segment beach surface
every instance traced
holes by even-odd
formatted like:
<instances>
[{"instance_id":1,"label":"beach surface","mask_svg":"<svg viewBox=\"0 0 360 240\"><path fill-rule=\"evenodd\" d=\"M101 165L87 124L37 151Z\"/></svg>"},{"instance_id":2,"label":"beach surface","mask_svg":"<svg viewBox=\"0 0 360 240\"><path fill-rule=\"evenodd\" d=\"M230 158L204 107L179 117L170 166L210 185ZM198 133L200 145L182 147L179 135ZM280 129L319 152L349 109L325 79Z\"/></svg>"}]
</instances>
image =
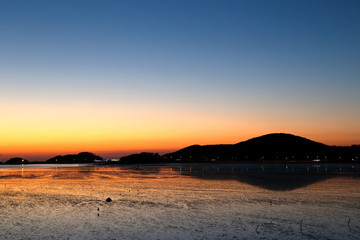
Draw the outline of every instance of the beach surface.
<instances>
[{"instance_id":1,"label":"beach surface","mask_svg":"<svg viewBox=\"0 0 360 240\"><path fill-rule=\"evenodd\" d=\"M360 182L358 165L337 166L307 165L215 164L165 164L167 165L91 166L53 166L0 168L0 239L271 239L360 239ZM106 198L111 198L111 202L106 202ZM285 186L279 186L283 181Z\"/></svg>"}]
</instances>

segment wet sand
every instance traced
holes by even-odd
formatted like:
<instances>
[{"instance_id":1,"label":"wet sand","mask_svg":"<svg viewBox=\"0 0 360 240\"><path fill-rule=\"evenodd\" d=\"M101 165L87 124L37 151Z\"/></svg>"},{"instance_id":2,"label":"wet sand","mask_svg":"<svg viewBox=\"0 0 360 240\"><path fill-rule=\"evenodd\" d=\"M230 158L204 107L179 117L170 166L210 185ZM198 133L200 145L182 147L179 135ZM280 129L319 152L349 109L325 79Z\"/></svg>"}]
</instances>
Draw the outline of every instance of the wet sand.
<instances>
[{"instance_id":1,"label":"wet sand","mask_svg":"<svg viewBox=\"0 0 360 240\"><path fill-rule=\"evenodd\" d=\"M286 170L271 172L271 167L258 165L247 166L239 164L217 165L207 164L191 165L176 164L160 166L90 166L59 168L32 168L0 169L0 215L1 219L0 232L1 239L270 239L360 239L360 179L358 175L358 166L346 173L325 172L325 167L310 166L309 171L304 164L289 174L290 165ZM261 184L275 178L286 181L286 177L295 175L302 181L307 177L315 179L304 184L292 184L290 188L272 188L270 184ZM110 203L104 200L109 197L113 200Z\"/></svg>"}]
</instances>

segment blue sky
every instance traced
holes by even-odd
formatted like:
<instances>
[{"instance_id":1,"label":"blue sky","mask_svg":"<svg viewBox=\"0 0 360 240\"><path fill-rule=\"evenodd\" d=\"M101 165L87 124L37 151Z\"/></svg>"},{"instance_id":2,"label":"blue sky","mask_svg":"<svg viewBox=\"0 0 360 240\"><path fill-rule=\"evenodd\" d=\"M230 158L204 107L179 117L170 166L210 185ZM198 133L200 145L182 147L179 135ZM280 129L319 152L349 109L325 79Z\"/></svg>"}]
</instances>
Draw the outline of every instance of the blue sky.
<instances>
[{"instance_id":1,"label":"blue sky","mask_svg":"<svg viewBox=\"0 0 360 240\"><path fill-rule=\"evenodd\" d=\"M360 140L360 94L360 1L0 1L0 69L1 99L4 110L11 106L21 111L21 106L32 103L35 107L50 102L54 107L65 106L76 111L86 106L95 104L100 109L109 108L106 114L124 106L135 109L139 107L182 114L221 115L235 123L242 120L263 117L265 127L254 134L276 131L292 132L305 135L335 144L342 144ZM245 125L233 133L239 140L251 136ZM298 118L300 123L288 124ZM341 133L344 139L336 141ZM331 122L323 127L322 121ZM73 107L73 103L78 104L79 109ZM11 117L16 118L16 110ZM312 131L318 127L318 133Z\"/></svg>"}]
</instances>

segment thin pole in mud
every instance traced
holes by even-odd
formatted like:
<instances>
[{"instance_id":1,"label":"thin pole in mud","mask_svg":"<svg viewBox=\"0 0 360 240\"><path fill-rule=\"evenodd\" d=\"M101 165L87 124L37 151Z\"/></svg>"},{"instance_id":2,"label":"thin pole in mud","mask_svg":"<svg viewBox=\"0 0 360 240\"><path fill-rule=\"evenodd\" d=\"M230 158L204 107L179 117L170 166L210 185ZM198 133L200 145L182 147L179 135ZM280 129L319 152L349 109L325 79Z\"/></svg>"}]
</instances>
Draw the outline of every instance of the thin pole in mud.
<instances>
[{"instance_id":1,"label":"thin pole in mud","mask_svg":"<svg viewBox=\"0 0 360 240\"><path fill-rule=\"evenodd\" d=\"M351 232L350 221L350 217L348 220L348 227L350 232Z\"/></svg>"},{"instance_id":2,"label":"thin pole in mud","mask_svg":"<svg viewBox=\"0 0 360 240\"><path fill-rule=\"evenodd\" d=\"M302 226L303 220L301 220L300 223L300 230L302 234Z\"/></svg>"},{"instance_id":3,"label":"thin pole in mud","mask_svg":"<svg viewBox=\"0 0 360 240\"><path fill-rule=\"evenodd\" d=\"M255 230L258 235L260 232L258 232L259 225L258 224Z\"/></svg>"}]
</instances>

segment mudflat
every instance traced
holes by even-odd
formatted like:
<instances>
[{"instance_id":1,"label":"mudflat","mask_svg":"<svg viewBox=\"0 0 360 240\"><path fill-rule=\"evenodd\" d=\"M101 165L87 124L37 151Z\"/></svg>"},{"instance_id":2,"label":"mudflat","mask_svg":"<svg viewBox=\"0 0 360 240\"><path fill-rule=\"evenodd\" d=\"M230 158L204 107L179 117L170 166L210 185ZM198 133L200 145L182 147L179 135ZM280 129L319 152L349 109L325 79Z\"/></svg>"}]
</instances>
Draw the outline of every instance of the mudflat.
<instances>
[{"instance_id":1,"label":"mudflat","mask_svg":"<svg viewBox=\"0 0 360 240\"><path fill-rule=\"evenodd\" d=\"M161 165L93 166L35 166L0 169L0 214L2 222L0 226L0 235L2 239L259 239L263 238L288 239L360 239L360 182L358 165L281 164L166 164ZM108 197L113 201L107 202Z\"/></svg>"}]
</instances>

